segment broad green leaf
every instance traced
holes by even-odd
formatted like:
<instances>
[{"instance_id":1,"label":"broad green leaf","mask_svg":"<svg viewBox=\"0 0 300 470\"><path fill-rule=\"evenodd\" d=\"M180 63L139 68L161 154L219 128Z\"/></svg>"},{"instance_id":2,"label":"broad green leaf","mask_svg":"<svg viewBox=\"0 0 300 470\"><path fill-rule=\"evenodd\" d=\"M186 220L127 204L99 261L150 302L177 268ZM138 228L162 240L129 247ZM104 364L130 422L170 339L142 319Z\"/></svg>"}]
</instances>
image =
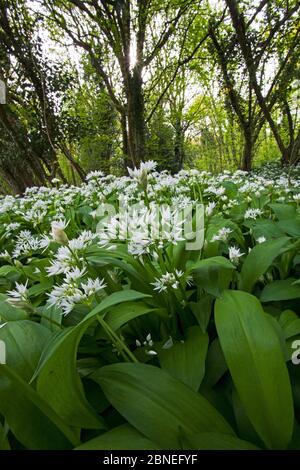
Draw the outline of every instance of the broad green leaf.
<instances>
[{"instance_id":1,"label":"broad green leaf","mask_svg":"<svg viewBox=\"0 0 300 470\"><path fill-rule=\"evenodd\" d=\"M152 312L158 312L159 310L152 307L144 303L140 302L126 302L124 303L112 308L105 316L105 320L112 330L116 331L121 327L128 322L133 319Z\"/></svg>"},{"instance_id":2,"label":"broad green leaf","mask_svg":"<svg viewBox=\"0 0 300 470\"><path fill-rule=\"evenodd\" d=\"M38 394L34 389L30 386L15 372L8 365L0 365L0 412L5 418L12 432L16 437L27 449L34 450L49 450L70 449L75 445L79 444L78 440L75 434Z\"/></svg>"},{"instance_id":3,"label":"broad green leaf","mask_svg":"<svg viewBox=\"0 0 300 470\"><path fill-rule=\"evenodd\" d=\"M76 365L77 351L80 340L85 330L78 327L71 327L64 330L53 339L48 345L44 352L37 370L35 374L37 377L37 391L46 402L68 423L72 426L92 429L103 428L104 424L88 402L84 394L82 383L76 370Z\"/></svg>"},{"instance_id":4,"label":"broad green leaf","mask_svg":"<svg viewBox=\"0 0 300 470\"><path fill-rule=\"evenodd\" d=\"M277 301L288 300L298 298L300 297L300 285L293 284L295 280L294 278L290 278L283 280L278 280L266 285L263 290L260 296L260 301L265 302Z\"/></svg>"},{"instance_id":5,"label":"broad green leaf","mask_svg":"<svg viewBox=\"0 0 300 470\"><path fill-rule=\"evenodd\" d=\"M290 204L274 203L273 204L269 204L269 205L276 216L279 220L287 220L292 219L295 217L296 213L296 208Z\"/></svg>"},{"instance_id":6,"label":"broad green leaf","mask_svg":"<svg viewBox=\"0 0 300 470\"><path fill-rule=\"evenodd\" d=\"M159 359L162 369L167 370L171 375L184 383L192 389L198 391L205 372L205 361L209 339L207 333L203 333L198 326L187 328L185 342L175 342L171 348L165 349L161 349L159 353Z\"/></svg>"},{"instance_id":7,"label":"broad green leaf","mask_svg":"<svg viewBox=\"0 0 300 470\"><path fill-rule=\"evenodd\" d=\"M241 272L241 277L239 285L239 289L244 291L251 292L254 286L257 281L268 269L279 254L281 249L289 242L289 238L285 237L282 237L275 240L271 240L255 246L247 256L243 264Z\"/></svg>"},{"instance_id":8,"label":"broad green leaf","mask_svg":"<svg viewBox=\"0 0 300 470\"><path fill-rule=\"evenodd\" d=\"M11 321L20 320L28 318L28 317L27 313L23 310L16 307L12 305L7 302L7 296L4 294L0 294L0 321Z\"/></svg>"},{"instance_id":9,"label":"broad green leaf","mask_svg":"<svg viewBox=\"0 0 300 470\"><path fill-rule=\"evenodd\" d=\"M1 267L0 268L0 277L8 277L12 275L15 276L19 276L20 274L18 270L14 266L10 265L5 265Z\"/></svg>"},{"instance_id":10,"label":"broad green leaf","mask_svg":"<svg viewBox=\"0 0 300 470\"><path fill-rule=\"evenodd\" d=\"M68 328L64 330L54 338L45 350L42 356L38 367L35 373L35 378L37 375L37 389L40 394L53 408L56 412L66 420L70 425L85 428L100 428L104 426L103 420L98 417L93 409L90 405L85 397L81 381L76 368L77 350L81 339L87 329L95 320L97 316L117 304L128 301L132 301L149 296L130 290L113 293L107 297L84 318L77 326Z\"/></svg>"},{"instance_id":11,"label":"broad green leaf","mask_svg":"<svg viewBox=\"0 0 300 470\"><path fill-rule=\"evenodd\" d=\"M257 298L247 293L238 291L226 291L221 298L216 300L215 311L215 321L221 345L233 380L244 408L254 428L267 447L273 449L279 449L286 448L291 438L293 430L293 403L290 383L288 374L278 337L274 329L267 319Z\"/></svg>"},{"instance_id":12,"label":"broad green leaf","mask_svg":"<svg viewBox=\"0 0 300 470\"><path fill-rule=\"evenodd\" d=\"M287 220L281 220L277 223L280 229L281 229L290 236L299 238L300 236L300 218L298 217L299 218L294 218Z\"/></svg>"},{"instance_id":13,"label":"broad green leaf","mask_svg":"<svg viewBox=\"0 0 300 470\"><path fill-rule=\"evenodd\" d=\"M218 297L224 289L228 288L230 282L232 278L232 272L236 269L234 265L226 258L221 256L217 256L211 258L203 259L189 266L188 267L188 271L192 271L195 279L200 288L205 290L208 293Z\"/></svg>"},{"instance_id":14,"label":"broad green leaf","mask_svg":"<svg viewBox=\"0 0 300 470\"><path fill-rule=\"evenodd\" d=\"M283 331L285 339L287 339L297 335L300 334L300 318L298 318L294 320L286 325L283 329Z\"/></svg>"},{"instance_id":15,"label":"broad green leaf","mask_svg":"<svg viewBox=\"0 0 300 470\"><path fill-rule=\"evenodd\" d=\"M220 343L218 338L215 338L209 346L207 355L206 359L205 374L202 384L204 388L210 388L214 386L226 372L228 369Z\"/></svg>"},{"instance_id":16,"label":"broad green leaf","mask_svg":"<svg viewBox=\"0 0 300 470\"><path fill-rule=\"evenodd\" d=\"M46 327L52 332L56 332L61 330L61 326L62 322L63 314L62 310L56 306L52 306L50 307L46 303L46 306L38 307L38 311L41 316L41 324Z\"/></svg>"},{"instance_id":17,"label":"broad green leaf","mask_svg":"<svg viewBox=\"0 0 300 470\"><path fill-rule=\"evenodd\" d=\"M291 361L288 365L289 372L291 383L293 394L295 406L297 410L300 410L300 371L299 364L293 364ZM298 350L300 349L300 341L299 343ZM298 353L298 357L299 359L299 355Z\"/></svg>"},{"instance_id":18,"label":"broad green leaf","mask_svg":"<svg viewBox=\"0 0 300 470\"><path fill-rule=\"evenodd\" d=\"M125 417L127 421L147 437L165 449L180 449L180 430L188 434L200 432L217 432L233 434L231 427L206 399L164 371L156 367L144 364L120 363L103 367L93 374L93 378L102 388L107 398L120 414Z\"/></svg>"},{"instance_id":19,"label":"broad green leaf","mask_svg":"<svg viewBox=\"0 0 300 470\"><path fill-rule=\"evenodd\" d=\"M290 310L284 310L280 315L278 322L279 322L280 326L284 329L287 325L299 317L297 315L294 311Z\"/></svg>"},{"instance_id":20,"label":"broad green leaf","mask_svg":"<svg viewBox=\"0 0 300 470\"><path fill-rule=\"evenodd\" d=\"M223 434L217 433L210 432L206 433L200 433L183 437L182 440L183 448L186 450L260 450L255 445L249 442L239 439L236 437L227 434Z\"/></svg>"},{"instance_id":21,"label":"broad green leaf","mask_svg":"<svg viewBox=\"0 0 300 470\"><path fill-rule=\"evenodd\" d=\"M249 220L245 225L251 228L253 233L253 237L257 240L258 238L263 236L268 240L269 240L281 237L285 235L284 231L278 227L277 222L267 219L256 219L258 220L251 221Z\"/></svg>"},{"instance_id":22,"label":"broad green leaf","mask_svg":"<svg viewBox=\"0 0 300 470\"><path fill-rule=\"evenodd\" d=\"M51 289L53 285L53 280L51 277L43 282L36 284L30 288L28 290L28 296L31 298L33 298L45 292L49 292Z\"/></svg>"},{"instance_id":23,"label":"broad green leaf","mask_svg":"<svg viewBox=\"0 0 300 470\"><path fill-rule=\"evenodd\" d=\"M128 424L123 424L79 446L74 450L159 450L160 448L157 444L151 441L133 427Z\"/></svg>"},{"instance_id":24,"label":"broad green leaf","mask_svg":"<svg viewBox=\"0 0 300 470\"><path fill-rule=\"evenodd\" d=\"M265 448L263 443L257 434L250 421L241 402L240 398L237 392L235 387L233 385L232 389L231 400L237 429L237 433L240 439L246 440L246 441L254 443L260 447Z\"/></svg>"},{"instance_id":25,"label":"broad green leaf","mask_svg":"<svg viewBox=\"0 0 300 470\"><path fill-rule=\"evenodd\" d=\"M40 358L44 346L51 334L48 329L37 323L27 320L19 320L21 321L7 322L0 330L0 340L4 341L6 348L6 358L7 364L17 372L27 383L31 378Z\"/></svg>"},{"instance_id":26,"label":"broad green leaf","mask_svg":"<svg viewBox=\"0 0 300 470\"><path fill-rule=\"evenodd\" d=\"M270 314L265 312L265 316L267 320L271 325L275 332L277 336L281 346L283 356L287 362L288 359L289 360L288 350L286 346L286 342L284 333L277 319Z\"/></svg>"},{"instance_id":27,"label":"broad green leaf","mask_svg":"<svg viewBox=\"0 0 300 470\"><path fill-rule=\"evenodd\" d=\"M203 332L206 332L209 321L211 316L212 310L212 305L214 297L208 294L204 295L202 295L200 299L196 302L189 302L189 305L200 327Z\"/></svg>"},{"instance_id":28,"label":"broad green leaf","mask_svg":"<svg viewBox=\"0 0 300 470\"><path fill-rule=\"evenodd\" d=\"M101 265L109 264L117 267L121 269L136 283L135 287L140 288L147 291L151 292L151 288L145 281L145 272L143 269L143 275L133 267L131 263L125 261L110 257L96 256L88 257L87 260L93 262L91 263L96 263L96 259L98 259L98 263L101 263Z\"/></svg>"},{"instance_id":29,"label":"broad green leaf","mask_svg":"<svg viewBox=\"0 0 300 470\"><path fill-rule=\"evenodd\" d=\"M7 436L7 431L6 427L1 424L1 421L0 423L0 451L6 450L10 450L10 445Z\"/></svg>"},{"instance_id":30,"label":"broad green leaf","mask_svg":"<svg viewBox=\"0 0 300 470\"><path fill-rule=\"evenodd\" d=\"M144 298L151 297L150 295L139 292L132 290L123 290L114 293L105 298L102 302L89 313L82 323L84 323L90 319L95 319L97 315L107 310L115 305L125 302L133 301Z\"/></svg>"}]
</instances>

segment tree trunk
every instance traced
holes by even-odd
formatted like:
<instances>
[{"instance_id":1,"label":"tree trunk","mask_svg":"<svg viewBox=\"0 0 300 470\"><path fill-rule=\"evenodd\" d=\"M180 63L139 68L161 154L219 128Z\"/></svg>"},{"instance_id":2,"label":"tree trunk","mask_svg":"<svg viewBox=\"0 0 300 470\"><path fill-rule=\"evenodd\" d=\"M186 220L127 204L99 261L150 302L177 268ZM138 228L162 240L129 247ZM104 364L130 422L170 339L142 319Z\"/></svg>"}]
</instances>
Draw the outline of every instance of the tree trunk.
<instances>
[{"instance_id":1,"label":"tree trunk","mask_svg":"<svg viewBox=\"0 0 300 470\"><path fill-rule=\"evenodd\" d=\"M300 131L298 135L297 135L296 139L292 139L290 143L285 149L284 153L282 155L281 161L282 165L294 165L300 162Z\"/></svg>"},{"instance_id":2,"label":"tree trunk","mask_svg":"<svg viewBox=\"0 0 300 470\"><path fill-rule=\"evenodd\" d=\"M250 171L252 166L253 150L253 141L252 134L250 130L244 130L244 143L242 160L241 169L245 171Z\"/></svg>"},{"instance_id":3,"label":"tree trunk","mask_svg":"<svg viewBox=\"0 0 300 470\"><path fill-rule=\"evenodd\" d=\"M123 157L124 169L126 173L128 167L133 168L132 160L131 159L129 154L128 143L128 137L127 122L127 118L125 113L120 113L121 118L120 123L121 121L122 139L122 145Z\"/></svg>"},{"instance_id":4,"label":"tree trunk","mask_svg":"<svg viewBox=\"0 0 300 470\"><path fill-rule=\"evenodd\" d=\"M174 168L174 172L180 171L182 168L185 155L184 150L184 134L180 120L178 120L175 124L175 132L174 153Z\"/></svg>"},{"instance_id":5,"label":"tree trunk","mask_svg":"<svg viewBox=\"0 0 300 470\"><path fill-rule=\"evenodd\" d=\"M131 161L132 166L138 166L140 162L146 160L145 131L145 111L144 98L142 86L142 79L140 70L136 67L133 71L132 75L129 76L127 82L127 117L128 129L127 133L128 141L127 145L129 158Z\"/></svg>"},{"instance_id":6,"label":"tree trunk","mask_svg":"<svg viewBox=\"0 0 300 470\"><path fill-rule=\"evenodd\" d=\"M70 164L76 171L82 181L84 181L86 174L79 163L74 159L69 149L66 144L61 144L60 147L61 150L70 163Z\"/></svg>"}]
</instances>

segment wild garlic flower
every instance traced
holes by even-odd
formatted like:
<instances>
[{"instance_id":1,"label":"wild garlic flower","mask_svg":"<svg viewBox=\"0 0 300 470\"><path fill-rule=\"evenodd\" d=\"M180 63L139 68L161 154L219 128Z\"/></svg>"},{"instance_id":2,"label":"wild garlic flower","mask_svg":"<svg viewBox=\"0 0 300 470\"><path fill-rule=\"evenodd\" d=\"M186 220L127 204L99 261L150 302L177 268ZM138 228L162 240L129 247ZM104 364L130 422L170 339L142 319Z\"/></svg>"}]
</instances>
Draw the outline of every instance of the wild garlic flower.
<instances>
[{"instance_id":1,"label":"wild garlic flower","mask_svg":"<svg viewBox=\"0 0 300 470\"><path fill-rule=\"evenodd\" d=\"M12 255L13 259L17 259L22 256L28 256L33 252L37 252L41 250L42 246L41 245L41 240L39 236L34 235L28 230L22 230L17 236L15 246Z\"/></svg>"},{"instance_id":2,"label":"wild garlic flower","mask_svg":"<svg viewBox=\"0 0 300 470\"><path fill-rule=\"evenodd\" d=\"M11 261L11 256L7 250L2 251L4 252L0 252L0 258L1 258L7 261Z\"/></svg>"},{"instance_id":3,"label":"wild garlic flower","mask_svg":"<svg viewBox=\"0 0 300 470\"><path fill-rule=\"evenodd\" d=\"M21 226L21 224L17 222L13 223L11 223L5 224L3 225L5 229L6 233L5 234L6 237L10 237L12 233L18 230Z\"/></svg>"},{"instance_id":4,"label":"wild garlic flower","mask_svg":"<svg viewBox=\"0 0 300 470\"><path fill-rule=\"evenodd\" d=\"M89 297L100 291L106 287L106 285L103 279L100 280L99 278L93 279L91 279L89 278L86 283L81 283L81 287L83 290L86 296Z\"/></svg>"},{"instance_id":5,"label":"wild garlic flower","mask_svg":"<svg viewBox=\"0 0 300 470\"><path fill-rule=\"evenodd\" d=\"M213 236L212 241L221 241L225 242L227 241L229 236L232 232L232 230L231 229L227 227L220 228L217 234Z\"/></svg>"},{"instance_id":6,"label":"wild garlic flower","mask_svg":"<svg viewBox=\"0 0 300 470\"><path fill-rule=\"evenodd\" d=\"M89 172L87 176L86 175L86 180L88 181L98 179L103 177L104 175L104 173L103 172L99 170L97 170Z\"/></svg>"},{"instance_id":7,"label":"wild garlic flower","mask_svg":"<svg viewBox=\"0 0 300 470\"><path fill-rule=\"evenodd\" d=\"M136 340L136 346L139 347L145 346L145 353L150 356L157 356L158 353L153 349L147 349L147 347L153 347L154 343L151 337L151 333L150 333L146 336L146 340L141 343L142 342L137 339Z\"/></svg>"},{"instance_id":8,"label":"wild garlic flower","mask_svg":"<svg viewBox=\"0 0 300 470\"><path fill-rule=\"evenodd\" d=\"M265 242L266 241L266 237L265 236L261 236L257 238L257 243L259 243L260 244Z\"/></svg>"},{"instance_id":9,"label":"wild garlic flower","mask_svg":"<svg viewBox=\"0 0 300 470\"><path fill-rule=\"evenodd\" d=\"M206 206L205 211L206 216L211 216L216 206L216 203L214 202L208 202L210 203Z\"/></svg>"},{"instance_id":10,"label":"wild garlic flower","mask_svg":"<svg viewBox=\"0 0 300 470\"><path fill-rule=\"evenodd\" d=\"M261 209L257 208L249 208L251 209L247 209L244 215L244 219L254 219L254 221L257 217L262 215L263 213L263 211Z\"/></svg>"},{"instance_id":11,"label":"wild garlic flower","mask_svg":"<svg viewBox=\"0 0 300 470\"><path fill-rule=\"evenodd\" d=\"M11 304L15 306L23 306L28 303L28 289L27 287L28 283L28 279L25 284L20 283L16 282L15 287L15 289L7 292L8 297L7 301Z\"/></svg>"},{"instance_id":12,"label":"wild garlic flower","mask_svg":"<svg viewBox=\"0 0 300 470\"><path fill-rule=\"evenodd\" d=\"M141 162L140 166L137 170L137 168L131 169L132 168L127 168L129 176L132 178L137 180L140 184L145 185L147 184L147 178L148 174L156 168L157 164L156 162L152 161L149 161L145 162Z\"/></svg>"},{"instance_id":13,"label":"wild garlic flower","mask_svg":"<svg viewBox=\"0 0 300 470\"><path fill-rule=\"evenodd\" d=\"M225 191L225 189L222 185L221 187L210 186L203 192L207 193L211 193L217 195L215 196L220 196L224 195Z\"/></svg>"},{"instance_id":14,"label":"wild garlic flower","mask_svg":"<svg viewBox=\"0 0 300 470\"><path fill-rule=\"evenodd\" d=\"M179 286L179 280L184 274L182 271L175 269L175 274L170 272L167 272L164 274L159 278L155 278L155 282L151 283L154 287L154 290L161 292L165 291L169 288L177 290Z\"/></svg>"},{"instance_id":15,"label":"wild garlic flower","mask_svg":"<svg viewBox=\"0 0 300 470\"><path fill-rule=\"evenodd\" d=\"M51 222L51 233L54 241L61 244L67 244L68 242L68 238L65 232L66 231L64 231L68 224L69 223L64 220L60 220L56 221Z\"/></svg>"},{"instance_id":16,"label":"wild garlic flower","mask_svg":"<svg viewBox=\"0 0 300 470\"><path fill-rule=\"evenodd\" d=\"M229 247L229 258L231 262L235 265L238 265L239 263L239 258L245 254L241 252L240 249L235 246L231 246L233 247Z\"/></svg>"},{"instance_id":17,"label":"wild garlic flower","mask_svg":"<svg viewBox=\"0 0 300 470\"><path fill-rule=\"evenodd\" d=\"M57 305L56 306L60 307L65 315L69 314L74 308L78 304L84 303L89 300L92 296L101 291L106 287L104 280L98 278L94 279L88 278L86 282L82 282L82 278L85 274L85 270L79 270L79 268L75 268L66 274L65 281L60 285L56 285L48 295L48 303L49 307Z\"/></svg>"}]
</instances>

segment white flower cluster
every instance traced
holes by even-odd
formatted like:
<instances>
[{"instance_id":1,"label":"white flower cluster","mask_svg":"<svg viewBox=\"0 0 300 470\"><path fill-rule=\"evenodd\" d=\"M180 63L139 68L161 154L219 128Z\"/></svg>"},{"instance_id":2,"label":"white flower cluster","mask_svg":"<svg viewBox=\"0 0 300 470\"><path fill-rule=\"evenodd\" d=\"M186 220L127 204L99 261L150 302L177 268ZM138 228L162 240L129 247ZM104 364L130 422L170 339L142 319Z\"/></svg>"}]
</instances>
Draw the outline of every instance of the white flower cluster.
<instances>
[{"instance_id":1,"label":"white flower cluster","mask_svg":"<svg viewBox=\"0 0 300 470\"><path fill-rule=\"evenodd\" d=\"M103 290L106 286L104 280L98 278L94 279L88 278L85 282L81 281L85 274L85 270L81 270L77 267L72 270L67 272L63 283L54 287L54 288L48 295L48 302L49 306L56 306L62 309L65 315L69 314L74 309L75 305L84 303L90 299L95 294Z\"/></svg>"},{"instance_id":2,"label":"white flower cluster","mask_svg":"<svg viewBox=\"0 0 300 470\"><path fill-rule=\"evenodd\" d=\"M175 269L174 273L170 272L163 273L159 278L155 278L155 282L151 283L154 287L154 290L161 292L165 291L169 288L177 290L180 284L180 280L184 275L184 273L180 270ZM186 281L189 285L190 281L190 278L186 278Z\"/></svg>"},{"instance_id":3,"label":"white flower cluster","mask_svg":"<svg viewBox=\"0 0 300 470\"><path fill-rule=\"evenodd\" d=\"M12 303L22 305L28 304L30 297L30 288L48 277L57 276L54 287L48 294L48 305L58 305L66 313L70 313L76 304L94 302L94 295L103 292L104 284L102 277L90 265L93 252L98 250L103 258L117 256L121 253L133 256L136 263L152 262L152 285L155 292L175 292L176 297L191 280L169 260L167 264L164 251L166 246L181 244L184 239L184 218L179 212L203 203L205 210L204 226L205 238L204 251L211 242L221 242L212 246L212 250L228 257L235 266L240 266L254 245L267 242L272 236L263 232L264 220L277 223L277 216L271 205L279 203L289 204L296 215L299 211L300 166L294 168L292 174L276 166L267 165L262 169L247 173L239 170L234 172L225 171L217 176L208 171L184 170L172 176L166 171L156 172L156 162L142 162L139 168L128 169L129 176L118 177L104 174L100 171L91 172L82 186L66 185L55 179L52 187L27 188L24 196L0 196L0 237L1 245L0 262L4 269L12 270L12 279L18 269L20 277L7 294ZM115 267L113 273L117 282L128 282L122 275L120 268ZM104 213L108 203L116 209L112 216L106 217ZM121 207L128 209L128 218L123 219ZM159 220L155 209L159 206Z\"/></svg>"}]
</instances>

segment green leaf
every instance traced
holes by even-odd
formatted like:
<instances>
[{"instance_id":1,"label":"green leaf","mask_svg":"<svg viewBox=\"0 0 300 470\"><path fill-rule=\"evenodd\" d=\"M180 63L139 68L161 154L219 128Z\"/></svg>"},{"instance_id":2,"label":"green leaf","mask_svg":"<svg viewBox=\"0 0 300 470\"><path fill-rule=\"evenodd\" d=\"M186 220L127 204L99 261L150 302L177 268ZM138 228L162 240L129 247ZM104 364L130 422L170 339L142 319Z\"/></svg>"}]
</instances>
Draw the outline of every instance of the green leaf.
<instances>
[{"instance_id":1,"label":"green leaf","mask_svg":"<svg viewBox=\"0 0 300 470\"><path fill-rule=\"evenodd\" d=\"M208 388L212 388L220 379L224 375L228 369L220 343L218 338L215 338L209 346L207 355L206 359L205 376L202 383L203 387Z\"/></svg>"},{"instance_id":2,"label":"green leaf","mask_svg":"<svg viewBox=\"0 0 300 470\"><path fill-rule=\"evenodd\" d=\"M259 219L252 221L248 220L246 225L250 228L251 228L253 233L253 237L257 240L258 238L263 236L268 240L269 240L281 237L285 235L284 231L278 227L277 222L267 219Z\"/></svg>"},{"instance_id":3,"label":"green leaf","mask_svg":"<svg viewBox=\"0 0 300 470\"><path fill-rule=\"evenodd\" d=\"M241 272L241 277L239 285L239 289L244 291L251 292L254 286L257 281L268 269L279 254L281 249L289 242L289 238L285 237L282 237L275 240L271 240L255 246L247 256L243 264Z\"/></svg>"},{"instance_id":4,"label":"green leaf","mask_svg":"<svg viewBox=\"0 0 300 470\"><path fill-rule=\"evenodd\" d=\"M50 306L46 304L46 305L38 308L38 311L41 316L41 324L46 327L52 332L56 332L61 330L61 322L62 324L63 313L61 309L56 306Z\"/></svg>"},{"instance_id":5,"label":"green leaf","mask_svg":"<svg viewBox=\"0 0 300 470\"><path fill-rule=\"evenodd\" d=\"M281 313L278 321L280 325L283 329L290 323L299 317L297 315L294 311L290 310L286 309L288 310L285 310Z\"/></svg>"},{"instance_id":6,"label":"green leaf","mask_svg":"<svg viewBox=\"0 0 300 470\"><path fill-rule=\"evenodd\" d=\"M281 220L277 223L278 227L284 231L284 232L293 237L300 237L300 221L299 216L298 218L294 218L287 220Z\"/></svg>"},{"instance_id":7,"label":"green leaf","mask_svg":"<svg viewBox=\"0 0 300 470\"><path fill-rule=\"evenodd\" d=\"M140 302L126 302L113 308L106 314L105 319L106 323L110 326L111 329L115 331L133 319L152 312L158 312L159 310L152 307L144 303Z\"/></svg>"},{"instance_id":8,"label":"green leaf","mask_svg":"<svg viewBox=\"0 0 300 470\"><path fill-rule=\"evenodd\" d=\"M214 298L214 297L208 294L204 294L206 295L202 295L200 299L196 302L189 302L189 305L195 317L203 332L206 332L211 315L212 309L212 305Z\"/></svg>"},{"instance_id":9,"label":"green leaf","mask_svg":"<svg viewBox=\"0 0 300 470\"><path fill-rule=\"evenodd\" d=\"M232 429L219 413L213 408L205 398L174 378L165 371L153 366L142 364L120 363L103 367L93 374L93 379L100 384L108 400L127 421L147 437L161 446L165 449L180 449L180 429L187 434L191 434L199 432L217 432L233 434Z\"/></svg>"},{"instance_id":10,"label":"green leaf","mask_svg":"<svg viewBox=\"0 0 300 470\"><path fill-rule=\"evenodd\" d=\"M182 440L183 448L186 450L260 450L255 445L249 442L242 440L230 435L210 432L208 433L200 433L183 437Z\"/></svg>"},{"instance_id":11,"label":"green leaf","mask_svg":"<svg viewBox=\"0 0 300 470\"><path fill-rule=\"evenodd\" d=\"M295 217L296 213L296 208L293 206L289 204L275 203L271 204L268 204L276 216L279 220L287 220L292 219Z\"/></svg>"},{"instance_id":12,"label":"green leaf","mask_svg":"<svg viewBox=\"0 0 300 470\"><path fill-rule=\"evenodd\" d=\"M185 342L175 342L172 347L168 349L162 349L159 353L159 359L162 369L167 370L171 375L184 383L192 389L198 391L205 372L205 361L209 339L207 333L203 333L198 326L187 328Z\"/></svg>"},{"instance_id":13,"label":"green leaf","mask_svg":"<svg viewBox=\"0 0 300 470\"><path fill-rule=\"evenodd\" d=\"M77 351L81 339L87 329L95 320L97 316L117 304L128 301L132 301L149 296L132 290L116 292L107 297L84 318L79 324L74 327L67 328L60 333L49 343L42 356L38 367L35 373L35 377L37 377L37 389L40 394L53 408L56 412L66 420L70 425L85 428L104 428L104 422L96 413L85 398L83 387L76 368Z\"/></svg>"},{"instance_id":14,"label":"green leaf","mask_svg":"<svg viewBox=\"0 0 300 470\"><path fill-rule=\"evenodd\" d=\"M19 320L21 321L10 322L6 323L0 330L0 340L4 341L6 348L6 356L7 364L17 372L27 383L31 378L37 365L44 347L50 336L49 330L37 323L27 320Z\"/></svg>"},{"instance_id":15,"label":"green leaf","mask_svg":"<svg viewBox=\"0 0 300 470\"><path fill-rule=\"evenodd\" d=\"M12 305L7 302L7 296L4 294L0 294L0 320L3 321L11 321L20 320L28 318L28 317L27 313L23 310L16 307Z\"/></svg>"},{"instance_id":16,"label":"green leaf","mask_svg":"<svg viewBox=\"0 0 300 470\"><path fill-rule=\"evenodd\" d=\"M72 327L66 329L54 337L52 341L48 344L43 354L35 376L37 376L37 391L41 396L66 422L75 427L96 429L105 427L103 422L97 415L85 397L82 384L76 369L77 349L84 330L77 327Z\"/></svg>"},{"instance_id":17,"label":"green leaf","mask_svg":"<svg viewBox=\"0 0 300 470\"><path fill-rule=\"evenodd\" d=\"M20 275L19 271L16 268L16 267L9 265L5 265L1 267L0 268L0 277L8 277L12 275L14 276L16 275Z\"/></svg>"},{"instance_id":18,"label":"green leaf","mask_svg":"<svg viewBox=\"0 0 300 470\"><path fill-rule=\"evenodd\" d=\"M79 446L74 450L159 450L160 448L157 444L153 442L148 439L134 428L128 424L123 424Z\"/></svg>"},{"instance_id":19,"label":"green leaf","mask_svg":"<svg viewBox=\"0 0 300 470\"><path fill-rule=\"evenodd\" d=\"M221 256L211 257L212 258L203 259L193 264L188 266L188 272L192 271L195 279L197 283L201 289L203 288L206 292L213 295L217 297L221 295L222 291L228 287L232 277L233 270L237 268L226 258Z\"/></svg>"},{"instance_id":20,"label":"green leaf","mask_svg":"<svg viewBox=\"0 0 300 470\"><path fill-rule=\"evenodd\" d=\"M28 289L28 296L31 298L37 297L39 295L45 292L47 292L52 288L53 284L53 279L49 278L51 279L46 280L43 282L35 284L35 285Z\"/></svg>"},{"instance_id":21,"label":"green leaf","mask_svg":"<svg viewBox=\"0 0 300 470\"><path fill-rule=\"evenodd\" d=\"M151 297L150 295L132 290L123 290L121 291L115 292L107 297L96 307L89 313L83 321L84 322L90 319L94 319L102 312L107 311L111 307L117 304L124 302L134 301L140 299Z\"/></svg>"},{"instance_id":22,"label":"green leaf","mask_svg":"<svg viewBox=\"0 0 300 470\"><path fill-rule=\"evenodd\" d=\"M260 303L257 298L247 293L238 291L226 291L221 298L216 300L215 311L215 321L221 345L233 380L248 417L256 431L268 448L275 449L286 448L292 436L294 419L292 393L288 375L278 336L266 317Z\"/></svg>"},{"instance_id":23,"label":"green leaf","mask_svg":"<svg viewBox=\"0 0 300 470\"><path fill-rule=\"evenodd\" d=\"M300 318L298 318L294 320L286 325L283 329L283 331L285 339L288 339L299 334L300 334Z\"/></svg>"},{"instance_id":24,"label":"green leaf","mask_svg":"<svg viewBox=\"0 0 300 470\"><path fill-rule=\"evenodd\" d=\"M108 264L118 267L124 271L135 284L135 287L140 288L147 291L151 290L150 286L145 282L145 271L143 268L143 276L139 271L134 268L130 262L128 262L114 258L110 257L98 256L90 256L86 259L94 264L98 259L97 263L104 266Z\"/></svg>"},{"instance_id":25,"label":"green leaf","mask_svg":"<svg viewBox=\"0 0 300 470\"><path fill-rule=\"evenodd\" d=\"M231 399L233 411L237 429L238 436L242 439L254 443L260 447L265 448L263 443L257 434L250 421L241 402L240 398L237 392L235 387L233 385L232 390Z\"/></svg>"},{"instance_id":26,"label":"green leaf","mask_svg":"<svg viewBox=\"0 0 300 470\"><path fill-rule=\"evenodd\" d=\"M10 450L10 445L7 436L8 429L6 429L6 426L3 426L0 421L0 451L6 450Z\"/></svg>"},{"instance_id":27,"label":"green leaf","mask_svg":"<svg viewBox=\"0 0 300 470\"><path fill-rule=\"evenodd\" d=\"M42 399L35 390L19 377L19 375L6 365L0 365L0 412L5 418L12 432L15 436L27 449L34 450L50 450L71 449L74 445L78 445L78 440L73 432L51 408Z\"/></svg>"},{"instance_id":28,"label":"green leaf","mask_svg":"<svg viewBox=\"0 0 300 470\"><path fill-rule=\"evenodd\" d=\"M263 302L278 301L294 299L300 297L300 285L293 284L296 279L290 278L283 280L278 280L266 285L263 290L260 296L260 300Z\"/></svg>"}]
</instances>

